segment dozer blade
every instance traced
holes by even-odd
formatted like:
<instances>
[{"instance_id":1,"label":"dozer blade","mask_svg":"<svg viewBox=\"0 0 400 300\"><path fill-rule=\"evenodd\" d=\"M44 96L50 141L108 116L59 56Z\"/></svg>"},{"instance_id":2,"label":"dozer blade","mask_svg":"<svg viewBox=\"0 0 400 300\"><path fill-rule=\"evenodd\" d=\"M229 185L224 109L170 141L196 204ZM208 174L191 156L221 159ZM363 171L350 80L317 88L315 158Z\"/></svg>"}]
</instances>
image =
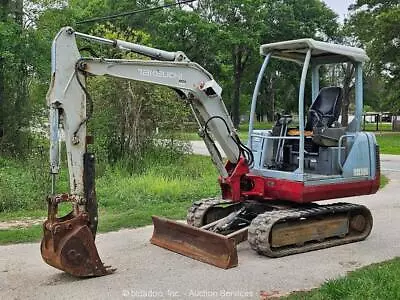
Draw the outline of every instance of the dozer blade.
<instances>
[{"instance_id":1,"label":"dozer blade","mask_svg":"<svg viewBox=\"0 0 400 300\"><path fill-rule=\"evenodd\" d=\"M81 213L75 216L73 212L61 218L50 218L43 224L44 236L41 243L41 254L44 261L48 264L65 272L77 277L86 277L101 276L109 274L115 271L109 267L104 266L100 258L95 245L93 234L88 226L88 217L86 213Z\"/></svg>"},{"instance_id":2,"label":"dozer blade","mask_svg":"<svg viewBox=\"0 0 400 300\"><path fill-rule=\"evenodd\" d=\"M152 216L154 227L153 235L151 239L151 243L164 248L189 257L224 269L231 268L237 266L238 262L235 240L222 235L199 228L176 222L163 218Z\"/></svg>"}]
</instances>

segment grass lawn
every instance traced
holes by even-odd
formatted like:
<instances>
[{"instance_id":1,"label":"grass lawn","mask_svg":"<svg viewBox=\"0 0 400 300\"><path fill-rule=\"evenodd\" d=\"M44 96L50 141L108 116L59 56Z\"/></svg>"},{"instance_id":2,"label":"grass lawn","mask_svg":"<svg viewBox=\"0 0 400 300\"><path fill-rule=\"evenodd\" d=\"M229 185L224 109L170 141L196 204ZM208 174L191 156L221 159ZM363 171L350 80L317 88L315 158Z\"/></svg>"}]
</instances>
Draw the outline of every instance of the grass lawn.
<instances>
[{"instance_id":1,"label":"grass lawn","mask_svg":"<svg viewBox=\"0 0 400 300\"><path fill-rule=\"evenodd\" d=\"M379 123L378 126L378 131L392 132L392 124L390 123ZM363 123L362 125L362 129L366 131L376 131L376 123L367 123L366 122L365 127Z\"/></svg>"},{"instance_id":2,"label":"grass lawn","mask_svg":"<svg viewBox=\"0 0 400 300\"><path fill-rule=\"evenodd\" d=\"M358 299L362 300L367 299L400 299L400 258L395 258L395 259L385 262L364 267L350 273L346 276L338 279L328 281L319 288L306 292L296 292L289 296L281 299L294 300L306 299L317 300L325 300Z\"/></svg>"},{"instance_id":3,"label":"grass lawn","mask_svg":"<svg viewBox=\"0 0 400 300\"><path fill-rule=\"evenodd\" d=\"M389 182L389 180L386 176L382 175L381 174L380 183L380 189L381 189L386 186Z\"/></svg>"},{"instance_id":4,"label":"grass lawn","mask_svg":"<svg viewBox=\"0 0 400 300\"><path fill-rule=\"evenodd\" d=\"M383 154L387 154L400 155L400 133L390 133L386 134L376 134L376 136L377 142L380 147L380 152Z\"/></svg>"},{"instance_id":5,"label":"grass lawn","mask_svg":"<svg viewBox=\"0 0 400 300\"><path fill-rule=\"evenodd\" d=\"M99 231L104 232L126 228L132 228L151 224L151 215L165 216L174 219L185 219L186 211L193 201L219 194L219 186L217 182L218 175L209 157L186 155L174 163L155 163L146 171L139 175L131 175L118 168L106 170L103 176L99 177L96 182L97 196L99 204ZM11 220L44 219L47 215L45 197L38 192L38 187L34 185L34 180L29 173L24 174L24 164L13 161L3 162L7 167L0 165L0 204L9 207L9 211L0 213L0 221L6 222ZM40 224L26 228L18 228L6 230L0 230L0 244L35 241L41 240L42 230ZM11 189L12 194L8 194L8 185L2 178L12 178L15 189ZM60 179L60 192L67 190L65 174ZM63 204L60 211L64 213L70 209L70 204ZM20 204L24 208L16 210L12 200Z\"/></svg>"}]
</instances>

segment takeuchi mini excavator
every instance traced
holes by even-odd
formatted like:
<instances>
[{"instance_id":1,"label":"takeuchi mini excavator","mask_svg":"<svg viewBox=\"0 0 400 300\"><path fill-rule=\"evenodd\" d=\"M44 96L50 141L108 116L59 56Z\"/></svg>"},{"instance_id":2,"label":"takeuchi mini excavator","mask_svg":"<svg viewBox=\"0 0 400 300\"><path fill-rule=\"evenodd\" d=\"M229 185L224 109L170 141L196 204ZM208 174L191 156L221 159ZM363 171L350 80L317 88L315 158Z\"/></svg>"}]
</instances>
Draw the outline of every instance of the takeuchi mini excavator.
<instances>
[{"instance_id":1,"label":"takeuchi mini excavator","mask_svg":"<svg viewBox=\"0 0 400 300\"><path fill-rule=\"evenodd\" d=\"M66 26L56 35L52 48L52 77L47 99L50 112L50 170L52 177L52 193L48 197L48 218L43 225L44 235L41 245L42 258L50 265L78 277L99 276L111 273L115 270L103 265L94 243L98 220L95 186L95 155L88 152L88 144L92 142L86 128L91 116L91 99L85 84L85 77L91 75L105 75L171 87L191 109L212 160L218 170L221 189L221 197L197 201L188 209L187 224L153 216L154 230L151 243L221 268L230 268L239 264L235 245L246 240L256 252L269 257L279 257L363 240L371 233L373 216L365 206L343 202L319 205L315 201L372 194L378 190L380 179L379 149L373 134L361 131L363 99L362 65L368 58L361 49L306 39L295 40L262 45L260 50L265 59L257 79L251 106L248 143L244 144L240 141L221 97L222 89L208 72L181 52L169 52L118 40L110 40L77 32ZM302 70L298 97L298 125L290 115L280 115L272 130L254 130L253 126L258 94L267 65L272 58L293 62L302 66ZM343 95L342 87L320 87L319 70L323 64L352 63L355 67L355 117L346 127L338 123ZM82 57L77 47L76 38L102 43L151 58L130 60ZM56 194L56 176L60 170L59 156L61 131L65 140L69 174L70 192L62 194ZM309 69L312 81L312 105L305 111L304 89ZM64 216L57 216L58 205L64 202L72 203L72 211ZM220 145L228 160L224 161L214 141Z\"/></svg>"}]
</instances>

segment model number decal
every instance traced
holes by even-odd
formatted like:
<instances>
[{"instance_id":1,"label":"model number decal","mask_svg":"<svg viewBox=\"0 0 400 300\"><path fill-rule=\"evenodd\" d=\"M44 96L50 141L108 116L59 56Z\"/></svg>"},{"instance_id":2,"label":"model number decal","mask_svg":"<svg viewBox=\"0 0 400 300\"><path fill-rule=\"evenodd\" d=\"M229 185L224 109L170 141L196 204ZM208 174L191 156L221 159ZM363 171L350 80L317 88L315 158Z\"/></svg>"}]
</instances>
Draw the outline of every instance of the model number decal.
<instances>
[{"instance_id":1,"label":"model number decal","mask_svg":"<svg viewBox=\"0 0 400 300\"><path fill-rule=\"evenodd\" d=\"M353 176L368 176L369 174L369 168L357 168L353 169Z\"/></svg>"}]
</instances>

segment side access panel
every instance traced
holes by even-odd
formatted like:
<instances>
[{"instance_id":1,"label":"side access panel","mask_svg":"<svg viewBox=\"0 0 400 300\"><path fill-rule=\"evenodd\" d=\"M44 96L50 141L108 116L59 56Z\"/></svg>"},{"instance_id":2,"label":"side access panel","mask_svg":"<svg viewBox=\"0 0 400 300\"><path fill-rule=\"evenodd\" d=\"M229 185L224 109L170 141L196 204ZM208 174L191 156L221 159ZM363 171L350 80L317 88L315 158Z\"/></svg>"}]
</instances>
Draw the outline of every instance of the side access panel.
<instances>
[{"instance_id":1,"label":"side access panel","mask_svg":"<svg viewBox=\"0 0 400 300\"><path fill-rule=\"evenodd\" d=\"M367 195L375 193L377 190L377 185L379 188L379 178L371 180L351 180L347 182L343 179L342 182L332 183L323 183L319 184L314 182L312 185L303 182L284 180L285 179L265 178L266 183L265 192L265 197L275 200L285 200L300 203L305 203L323 200L325 200L362 195Z\"/></svg>"}]
</instances>

